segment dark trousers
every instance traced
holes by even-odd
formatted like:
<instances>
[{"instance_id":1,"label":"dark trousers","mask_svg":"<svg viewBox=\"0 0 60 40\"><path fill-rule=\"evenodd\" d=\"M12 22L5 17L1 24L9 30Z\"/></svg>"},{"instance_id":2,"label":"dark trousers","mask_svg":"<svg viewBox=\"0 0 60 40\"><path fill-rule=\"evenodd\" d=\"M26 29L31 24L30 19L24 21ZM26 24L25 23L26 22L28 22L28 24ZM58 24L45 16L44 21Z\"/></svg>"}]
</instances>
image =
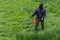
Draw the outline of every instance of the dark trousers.
<instances>
[{"instance_id":1,"label":"dark trousers","mask_svg":"<svg viewBox=\"0 0 60 40\"><path fill-rule=\"evenodd\" d=\"M35 19L37 20L37 22L35 26L35 30L39 29L38 28L39 22L41 22L41 26L43 26L41 28L43 31L44 27L44 18L43 20L39 19Z\"/></svg>"}]
</instances>

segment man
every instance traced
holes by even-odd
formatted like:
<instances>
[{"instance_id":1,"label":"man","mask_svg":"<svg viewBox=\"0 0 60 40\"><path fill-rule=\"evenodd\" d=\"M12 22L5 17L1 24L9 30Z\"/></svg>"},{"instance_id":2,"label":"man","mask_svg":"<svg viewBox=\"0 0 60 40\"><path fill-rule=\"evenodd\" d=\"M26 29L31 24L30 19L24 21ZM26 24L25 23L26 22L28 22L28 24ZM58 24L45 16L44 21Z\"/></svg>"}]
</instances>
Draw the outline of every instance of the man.
<instances>
[{"instance_id":1,"label":"man","mask_svg":"<svg viewBox=\"0 0 60 40\"><path fill-rule=\"evenodd\" d=\"M36 14L36 22L37 20L36 24L35 29L36 31L37 29L40 21L41 23L42 28L41 28L43 31L44 27L44 19L46 15L46 11L43 7L43 4L41 4L40 3L39 8L38 7L32 15L31 18L35 16Z\"/></svg>"}]
</instances>

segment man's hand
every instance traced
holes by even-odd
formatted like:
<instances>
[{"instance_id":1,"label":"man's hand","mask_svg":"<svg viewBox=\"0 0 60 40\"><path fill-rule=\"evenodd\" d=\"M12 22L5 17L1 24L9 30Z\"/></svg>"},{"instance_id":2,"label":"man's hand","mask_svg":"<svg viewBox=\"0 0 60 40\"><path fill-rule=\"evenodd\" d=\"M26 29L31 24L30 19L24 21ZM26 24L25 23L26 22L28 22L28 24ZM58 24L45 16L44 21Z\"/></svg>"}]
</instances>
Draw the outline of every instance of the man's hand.
<instances>
[{"instance_id":1,"label":"man's hand","mask_svg":"<svg viewBox=\"0 0 60 40\"><path fill-rule=\"evenodd\" d=\"M40 19L43 20L43 17Z\"/></svg>"},{"instance_id":2,"label":"man's hand","mask_svg":"<svg viewBox=\"0 0 60 40\"><path fill-rule=\"evenodd\" d=\"M32 18L32 17L33 16L29 17Z\"/></svg>"}]
</instances>

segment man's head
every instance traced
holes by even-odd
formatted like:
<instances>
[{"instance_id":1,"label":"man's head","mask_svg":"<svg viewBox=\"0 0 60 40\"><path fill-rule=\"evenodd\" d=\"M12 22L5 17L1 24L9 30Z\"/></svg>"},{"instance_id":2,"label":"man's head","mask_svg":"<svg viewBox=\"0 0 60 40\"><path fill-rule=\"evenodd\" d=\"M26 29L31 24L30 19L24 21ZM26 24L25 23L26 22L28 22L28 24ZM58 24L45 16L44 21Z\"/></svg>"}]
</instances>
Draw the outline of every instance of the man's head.
<instances>
[{"instance_id":1,"label":"man's head","mask_svg":"<svg viewBox=\"0 0 60 40\"><path fill-rule=\"evenodd\" d=\"M43 4L40 4L39 7L40 10L43 10Z\"/></svg>"}]
</instances>

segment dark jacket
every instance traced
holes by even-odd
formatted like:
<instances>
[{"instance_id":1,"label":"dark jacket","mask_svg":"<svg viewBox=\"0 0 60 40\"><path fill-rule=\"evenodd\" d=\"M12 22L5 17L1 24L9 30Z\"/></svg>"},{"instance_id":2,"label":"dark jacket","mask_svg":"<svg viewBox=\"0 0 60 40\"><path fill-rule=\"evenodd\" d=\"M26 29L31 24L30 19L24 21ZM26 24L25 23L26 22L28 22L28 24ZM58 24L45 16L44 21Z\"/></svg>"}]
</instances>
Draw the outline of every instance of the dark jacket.
<instances>
[{"instance_id":1,"label":"dark jacket","mask_svg":"<svg viewBox=\"0 0 60 40\"><path fill-rule=\"evenodd\" d=\"M38 7L32 15L32 17L36 15L37 20L39 18L43 18L41 17L45 18L46 14L46 10L44 8L40 13L40 9Z\"/></svg>"}]
</instances>

